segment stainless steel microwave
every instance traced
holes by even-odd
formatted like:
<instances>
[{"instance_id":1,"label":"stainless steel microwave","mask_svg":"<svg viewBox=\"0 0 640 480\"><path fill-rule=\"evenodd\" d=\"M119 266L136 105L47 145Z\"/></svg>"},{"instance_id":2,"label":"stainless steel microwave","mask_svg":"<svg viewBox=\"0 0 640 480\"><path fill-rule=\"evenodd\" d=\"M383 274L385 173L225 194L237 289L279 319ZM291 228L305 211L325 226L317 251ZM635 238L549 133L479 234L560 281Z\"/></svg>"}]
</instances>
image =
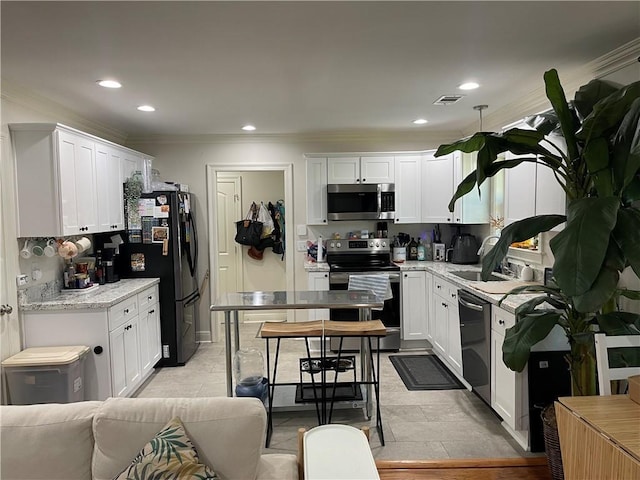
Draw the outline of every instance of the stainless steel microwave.
<instances>
[{"instance_id":1,"label":"stainless steel microwave","mask_svg":"<svg viewBox=\"0 0 640 480\"><path fill-rule=\"evenodd\" d=\"M362 220L395 219L395 184L328 184L327 189L327 204L328 220Z\"/></svg>"}]
</instances>

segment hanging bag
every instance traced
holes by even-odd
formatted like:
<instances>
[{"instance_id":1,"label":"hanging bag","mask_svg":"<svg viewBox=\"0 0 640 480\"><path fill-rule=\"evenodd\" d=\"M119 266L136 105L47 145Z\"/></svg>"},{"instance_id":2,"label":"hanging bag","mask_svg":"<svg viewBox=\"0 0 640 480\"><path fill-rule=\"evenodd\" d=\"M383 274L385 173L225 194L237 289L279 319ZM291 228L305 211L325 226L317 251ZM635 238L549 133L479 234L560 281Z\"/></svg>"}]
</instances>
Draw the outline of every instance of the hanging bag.
<instances>
[{"instance_id":1,"label":"hanging bag","mask_svg":"<svg viewBox=\"0 0 640 480\"><path fill-rule=\"evenodd\" d=\"M257 220L262 223L263 227L262 228L261 238L266 238L271 236L273 232L274 228L274 223L268 210L262 201L260 206Z\"/></svg>"},{"instance_id":2,"label":"hanging bag","mask_svg":"<svg viewBox=\"0 0 640 480\"><path fill-rule=\"evenodd\" d=\"M259 245L263 229L263 223L257 220L258 216L258 208L254 201L251 206L244 220L236 221L236 232L235 241L241 245L254 246Z\"/></svg>"}]
</instances>

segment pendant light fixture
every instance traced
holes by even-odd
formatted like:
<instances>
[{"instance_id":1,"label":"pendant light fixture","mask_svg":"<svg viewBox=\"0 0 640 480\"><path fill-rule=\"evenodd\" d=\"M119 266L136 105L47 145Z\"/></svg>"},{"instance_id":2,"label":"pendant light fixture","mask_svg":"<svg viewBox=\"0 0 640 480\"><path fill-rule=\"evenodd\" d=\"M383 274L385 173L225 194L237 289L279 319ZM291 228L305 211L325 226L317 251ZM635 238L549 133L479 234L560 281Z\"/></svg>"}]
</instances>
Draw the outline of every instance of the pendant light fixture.
<instances>
[{"instance_id":1,"label":"pendant light fixture","mask_svg":"<svg viewBox=\"0 0 640 480\"><path fill-rule=\"evenodd\" d=\"M478 111L479 113L479 119L480 123L479 127L480 127L479 131L482 132L483 130L483 120L482 111L487 108L488 108L488 105L475 105L477 106L473 106L473 109Z\"/></svg>"}]
</instances>

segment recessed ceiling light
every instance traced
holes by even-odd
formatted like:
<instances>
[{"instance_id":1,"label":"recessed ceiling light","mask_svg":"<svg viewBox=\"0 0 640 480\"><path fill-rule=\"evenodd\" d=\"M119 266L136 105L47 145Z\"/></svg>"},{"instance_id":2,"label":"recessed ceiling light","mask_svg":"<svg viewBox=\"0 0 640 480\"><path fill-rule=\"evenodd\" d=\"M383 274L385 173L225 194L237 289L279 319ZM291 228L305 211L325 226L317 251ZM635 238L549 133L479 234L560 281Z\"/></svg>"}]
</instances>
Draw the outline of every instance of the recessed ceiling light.
<instances>
[{"instance_id":1,"label":"recessed ceiling light","mask_svg":"<svg viewBox=\"0 0 640 480\"><path fill-rule=\"evenodd\" d=\"M100 86L113 89L121 88L121 83L115 80L100 80L96 83Z\"/></svg>"},{"instance_id":2,"label":"recessed ceiling light","mask_svg":"<svg viewBox=\"0 0 640 480\"><path fill-rule=\"evenodd\" d=\"M475 82L467 82L458 86L459 89L464 90L470 90L477 89L479 86L479 84Z\"/></svg>"},{"instance_id":3,"label":"recessed ceiling light","mask_svg":"<svg viewBox=\"0 0 640 480\"><path fill-rule=\"evenodd\" d=\"M428 121L426 119L420 118L413 121L413 123L417 125L422 125L427 123Z\"/></svg>"},{"instance_id":4,"label":"recessed ceiling light","mask_svg":"<svg viewBox=\"0 0 640 480\"><path fill-rule=\"evenodd\" d=\"M140 105L142 106L138 106L137 108L139 111L148 112L153 112L156 110L153 106L149 105Z\"/></svg>"},{"instance_id":5,"label":"recessed ceiling light","mask_svg":"<svg viewBox=\"0 0 640 480\"><path fill-rule=\"evenodd\" d=\"M252 125L249 124L242 127L242 130L249 131L255 131L256 129L256 127Z\"/></svg>"}]
</instances>

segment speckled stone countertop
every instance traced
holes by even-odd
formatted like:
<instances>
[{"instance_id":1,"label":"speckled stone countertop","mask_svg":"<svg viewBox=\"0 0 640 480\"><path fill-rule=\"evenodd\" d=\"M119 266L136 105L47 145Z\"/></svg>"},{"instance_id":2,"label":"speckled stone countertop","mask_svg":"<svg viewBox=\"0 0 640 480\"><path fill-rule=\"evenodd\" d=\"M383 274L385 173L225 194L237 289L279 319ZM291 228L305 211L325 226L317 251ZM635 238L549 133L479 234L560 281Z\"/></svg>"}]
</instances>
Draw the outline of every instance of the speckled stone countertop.
<instances>
[{"instance_id":1,"label":"speckled stone countertop","mask_svg":"<svg viewBox=\"0 0 640 480\"><path fill-rule=\"evenodd\" d=\"M408 261L397 264L402 271L426 271L438 276L455 285L466 290L475 295L495 305L505 296L502 294L490 294L473 287L480 282L474 281L466 280L452 274L451 272L463 270L472 271L480 271L482 267L478 264L474 265L463 265L444 262L424 261ZM514 314L516 308L523 303L531 299L536 294L523 294L519 295L511 295L503 301L500 307ZM329 271L329 267L327 263L315 263L309 262L304 265L307 272L322 272ZM508 276L498 275L511 280Z\"/></svg>"},{"instance_id":2,"label":"speckled stone countertop","mask_svg":"<svg viewBox=\"0 0 640 480\"><path fill-rule=\"evenodd\" d=\"M52 298L47 300L26 303L20 306L21 311L46 311L63 310L86 309L106 309L160 282L158 278L140 278L138 279L122 279L118 282L98 286L98 288L89 292L76 291L72 292L63 292Z\"/></svg>"}]
</instances>

